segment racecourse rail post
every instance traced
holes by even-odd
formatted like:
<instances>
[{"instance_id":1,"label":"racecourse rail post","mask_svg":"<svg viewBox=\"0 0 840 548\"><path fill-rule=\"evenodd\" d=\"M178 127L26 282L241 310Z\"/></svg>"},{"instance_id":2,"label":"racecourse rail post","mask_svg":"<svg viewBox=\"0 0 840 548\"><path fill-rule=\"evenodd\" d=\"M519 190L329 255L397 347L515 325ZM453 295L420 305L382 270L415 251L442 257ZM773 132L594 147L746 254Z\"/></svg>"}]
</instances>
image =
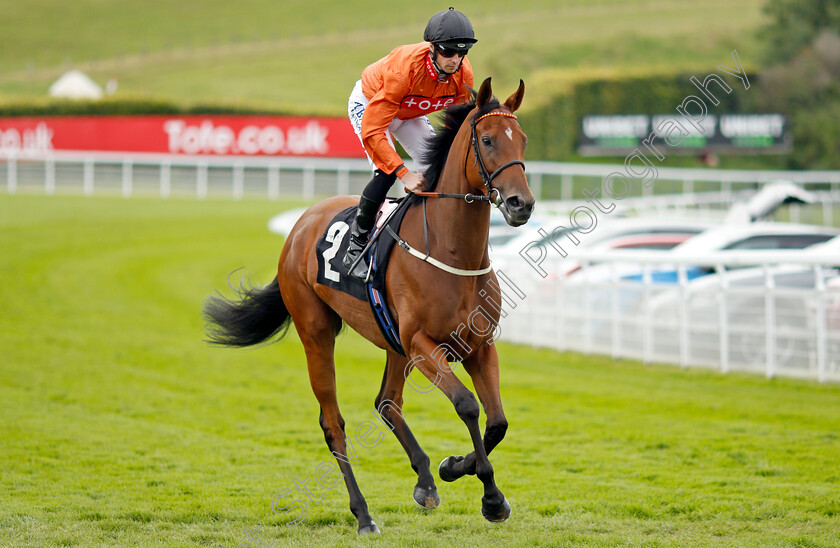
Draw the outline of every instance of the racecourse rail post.
<instances>
[{"instance_id":1,"label":"racecourse rail post","mask_svg":"<svg viewBox=\"0 0 840 548\"><path fill-rule=\"evenodd\" d=\"M208 194L208 164L205 162L201 162L196 167L196 194L197 198L202 200L207 198Z\"/></svg>"},{"instance_id":2,"label":"racecourse rail post","mask_svg":"<svg viewBox=\"0 0 840 548\"><path fill-rule=\"evenodd\" d=\"M271 163L267 169L267 191L268 199L272 201L278 200L280 196L280 166L276 163Z\"/></svg>"},{"instance_id":3,"label":"racecourse rail post","mask_svg":"<svg viewBox=\"0 0 840 548\"><path fill-rule=\"evenodd\" d=\"M350 175L349 170L346 166L340 165L338 168L337 172L336 191L337 195L346 195L350 193Z\"/></svg>"},{"instance_id":4,"label":"racecourse rail post","mask_svg":"<svg viewBox=\"0 0 840 548\"><path fill-rule=\"evenodd\" d=\"M619 359L621 356L621 333L620 324L621 322L619 304L620 292L620 277L617 271L615 262L610 262L610 282L612 298L611 299L611 328L612 350L612 359Z\"/></svg>"},{"instance_id":5,"label":"racecourse rail post","mask_svg":"<svg viewBox=\"0 0 840 548\"><path fill-rule=\"evenodd\" d=\"M16 158L11 154L7 156L7 190L8 194L15 194L17 189L17 167Z\"/></svg>"},{"instance_id":6,"label":"racecourse rail post","mask_svg":"<svg viewBox=\"0 0 840 548\"><path fill-rule=\"evenodd\" d=\"M92 196L94 192L94 159L90 158L86 158L83 163L83 192L85 196Z\"/></svg>"},{"instance_id":7,"label":"racecourse rail post","mask_svg":"<svg viewBox=\"0 0 840 548\"><path fill-rule=\"evenodd\" d=\"M44 172L45 170L45 195L51 196L55 194L55 179L56 175L55 162L53 158L47 158L45 161Z\"/></svg>"},{"instance_id":8,"label":"racecourse rail post","mask_svg":"<svg viewBox=\"0 0 840 548\"><path fill-rule=\"evenodd\" d=\"M815 287L817 291L816 302L816 353L818 382L825 382L826 378L827 352L827 320L825 296L826 288L823 269L822 265L816 264L813 267L816 284Z\"/></svg>"},{"instance_id":9,"label":"racecourse rail post","mask_svg":"<svg viewBox=\"0 0 840 548\"><path fill-rule=\"evenodd\" d=\"M232 196L234 200L242 200L244 193L244 166L240 161L234 164L232 176Z\"/></svg>"},{"instance_id":10,"label":"racecourse rail post","mask_svg":"<svg viewBox=\"0 0 840 548\"><path fill-rule=\"evenodd\" d=\"M775 359L776 350L775 346L776 338L776 323L775 300L774 290L775 286L774 279L768 262L762 265L764 272L764 289L765 311L765 342L766 364L766 374L767 378L771 378L775 376Z\"/></svg>"},{"instance_id":11,"label":"racecourse rail post","mask_svg":"<svg viewBox=\"0 0 840 548\"><path fill-rule=\"evenodd\" d=\"M160 164L159 192L162 199L168 198L171 194L171 163L165 162Z\"/></svg>"},{"instance_id":12,"label":"racecourse rail post","mask_svg":"<svg viewBox=\"0 0 840 548\"><path fill-rule=\"evenodd\" d=\"M653 335L654 331L653 320L653 312L651 308L652 276L652 266L648 263L644 263L642 276L644 289L643 297L644 301L644 315L643 340L643 349L642 351L643 361L646 365L652 363L653 345Z\"/></svg>"},{"instance_id":13,"label":"racecourse rail post","mask_svg":"<svg viewBox=\"0 0 840 548\"><path fill-rule=\"evenodd\" d=\"M133 178L133 165L130 159L122 162L122 181L121 190L123 198L128 198L132 196Z\"/></svg>"},{"instance_id":14,"label":"racecourse rail post","mask_svg":"<svg viewBox=\"0 0 840 548\"><path fill-rule=\"evenodd\" d=\"M308 202L314 200L315 190L315 169L313 165L308 165L303 168L302 195L303 200Z\"/></svg>"},{"instance_id":15,"label":"racecourse rail post","mask_svg":"<svg viewBox=\"0 0 840 548\"><path fill-rule=\"evenodd\" d=\"M688 301L688 284L686 266L681 263L678 267L677 271L679 287L679 344L680 366L684 369L688 367L689 349Z\"/></svg>"},{"instance_id":16,"label":"racecourse rail post","mask_svg":"<svg viewBox=\"0 0 840 548\"><path fill-rule=\"evenodd\" d=\"M716 264L715 269L716 273L719 278L720 297L718 302L719 304L719 349L720 369L722 373L728 373L730 368L729 359L729 339L728 304L727 293L729 286L729 282L726 269L722 264Z\"/></svg>"}]
</instances>

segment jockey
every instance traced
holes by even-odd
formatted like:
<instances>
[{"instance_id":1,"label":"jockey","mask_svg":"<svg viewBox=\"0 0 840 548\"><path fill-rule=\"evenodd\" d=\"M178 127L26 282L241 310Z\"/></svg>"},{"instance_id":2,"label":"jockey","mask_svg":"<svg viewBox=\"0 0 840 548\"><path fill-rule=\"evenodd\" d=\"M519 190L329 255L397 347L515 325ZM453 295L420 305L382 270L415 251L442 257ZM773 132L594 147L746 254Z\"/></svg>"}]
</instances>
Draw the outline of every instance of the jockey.
<instances>
[{"instance_id":1,"label":"jockey","mask_svg":"<svg viewBox=\"0 0 840 548\"><path fill-rule=\"evenodd\" d=\"M422 191L424 183L423 175L424 166L418 166L418 173L408 170L393 146L392 134L415 161L423 151L424 142L435 133L426 115L454 104L469 101L474 79L470 64L465 57L475 42L473 27L467 17L453 8L431 16L424 33L424 42L397 47L391 53L367 67L351 93L348 104L350 120L374 168L374 176L362 192L359 208L353 224L348 248L342 264L348 269L365 247L377 213L394 181L399 178L407 192ZM350 275L365 280L369 268L362 258Z\"/></svg>"}]
</instances>

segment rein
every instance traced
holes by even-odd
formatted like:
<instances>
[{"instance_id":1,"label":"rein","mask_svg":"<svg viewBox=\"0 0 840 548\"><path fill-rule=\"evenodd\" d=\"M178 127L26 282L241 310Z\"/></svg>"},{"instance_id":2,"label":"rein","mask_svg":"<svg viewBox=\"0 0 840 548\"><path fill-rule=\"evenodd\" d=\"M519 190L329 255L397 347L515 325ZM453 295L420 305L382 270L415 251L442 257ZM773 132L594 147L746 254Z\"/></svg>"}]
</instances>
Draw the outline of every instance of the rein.
<instances>
[{"instance_id":1,"label":"rein","mask_svg":"<svg viewBox=\"0 0 840 548\"><path fill-rule=\"evenodd\" d=\"M478 201L490 202L489 196L481 194L456 194L450 193L428 192L414 192L415 195L426 198L452 198L463 199L468 203L472 203Z\"/></svg>"}]
</instances>

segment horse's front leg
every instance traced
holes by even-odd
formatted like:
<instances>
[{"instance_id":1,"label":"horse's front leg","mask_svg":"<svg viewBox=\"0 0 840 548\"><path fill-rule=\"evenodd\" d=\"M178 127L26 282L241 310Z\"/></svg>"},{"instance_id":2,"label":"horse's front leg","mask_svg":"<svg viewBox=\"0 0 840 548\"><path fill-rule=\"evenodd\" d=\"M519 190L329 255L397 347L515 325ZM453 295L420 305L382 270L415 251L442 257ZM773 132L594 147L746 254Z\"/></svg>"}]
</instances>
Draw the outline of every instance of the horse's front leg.
<instances>
[{"instance_id":1,"label":"horse's front leg","mask_svg":"<svg viewBox=\"0 0 840 548\"><path fill-rule=\"evenodd\" d=\"M499 365L498 354L494 345L484 345L463 362L464 367L472 379L477 393L487 415L487 419L483 443L484 449L487 455L501 442L505 435L508 425L503 409L500 396L499 377ZM451 482L463 476L476 474L476 452L471 452L466 457L460 456L450 456L443 460L439 467L439 475L442 480Z\"/></svg>"},{"instance_id":2,"label":"horse's front leg","mask_svg":"<svg viewBox=\"0 0 840 548\"><path fill-rule=\"evenodd\" d=\"M484 492L481 511L483 516L490 521L504 521L510 514L510 507L505 497L495 484L493 467L488 459L478 420L480 412L479 404L475 397L450 369L445 355L430 337L421 332L413 337L411 343L411 361L407 364L405 374L408 375L411 365L415 366L447 396L453 404L457 413L467 427L474 447L473 459L474 472L484 485ZM495 382L495 391L498 396L498 381Z\"/></svg>"}]
</instances>

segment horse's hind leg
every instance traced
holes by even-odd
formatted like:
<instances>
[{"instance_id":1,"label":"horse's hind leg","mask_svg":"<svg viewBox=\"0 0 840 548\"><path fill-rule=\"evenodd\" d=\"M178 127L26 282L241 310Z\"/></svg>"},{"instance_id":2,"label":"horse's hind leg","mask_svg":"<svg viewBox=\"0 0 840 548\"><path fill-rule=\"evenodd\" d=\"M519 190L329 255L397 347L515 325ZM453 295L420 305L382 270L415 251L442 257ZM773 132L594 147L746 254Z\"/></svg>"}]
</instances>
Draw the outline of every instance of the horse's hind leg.
<instances>
[{"instance_id":1,"label":"horse's hind leg","mask_svg":"<svg viewBox=\"0 0 840 548\"><path fill-rule=\"evenodd\" d=\"M405 381L405 367L408 359L398 354L389 351L381 388L375 402L376 408L382 418L392 431L408 455L412 469L419 475L412 497L417 504L426 509L433 509L438 507L440 501L430 468L430 462L429 458L419 445L407 424L402 413L403 397L403 392Z\"/></svg>"},{"instance_id":2,"label":"horse's hind leg","mask_svg":"<svg viewBox=\"0 0 840 548\"><path fill-rule=\"evenodd\" d=\"M379 529L370 516L366 502L358 487L350 462L354 451L349 456L344 428L345 424L338 407L336 392L334 353L335 338L340 326L340 318L322 302L313 292L300 289L294 296L288 291L289 297L284 296L306 353L308 370L312 389L321 407L320 422L328 448L336 458L348 491L351 511L358 520L359 533L379 533Z\"/></svg>"},{"instance_id":3,"label":"horse's hind leg","mask_svg":"<svg viewBox=\"0 0 840 548\"><path fill-rule=\"evenodd\" d=\"M485 451L488 455L503 439L507 430L508 424L502 408L499 385L499 366L498 355L495 346L485 346L478 352L464 361L463 365L473 381L476 391L487 416L487 420L483 442ZM439 476L445 481L453 481L465 475L474 475L476 468L476 452L471 452L466 457L458 456L447 457L439 466Z\"/></svg>"}]
</instances>

